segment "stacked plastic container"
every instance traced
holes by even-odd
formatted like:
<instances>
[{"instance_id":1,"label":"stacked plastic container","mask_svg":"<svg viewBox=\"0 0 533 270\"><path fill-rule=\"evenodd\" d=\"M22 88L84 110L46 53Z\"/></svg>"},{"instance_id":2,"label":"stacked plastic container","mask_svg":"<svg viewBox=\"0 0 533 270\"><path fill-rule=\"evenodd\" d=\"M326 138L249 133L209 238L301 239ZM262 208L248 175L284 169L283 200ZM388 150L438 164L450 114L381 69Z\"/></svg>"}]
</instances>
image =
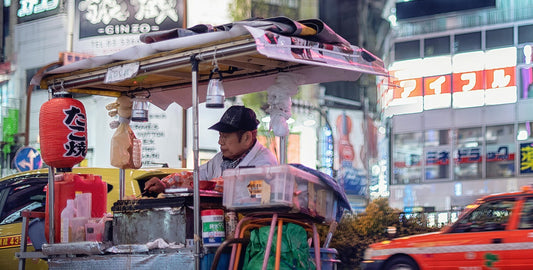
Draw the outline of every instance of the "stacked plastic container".
<instances>
[{"instance_id":1,"label":"stacked plastic container","mask_svg":"<svg viewBox=\"0 0 533 270\"><path fill-rule=\"evenodd\" d=\"M70 232L69 241L85 241L84 237L85 226L89 221L90 218L103 218L106 212L107 202L107 184L103 181L100 175L64 173L56 176L54 190L54 243L61 243L62 229L62 215L69 219L69 231L66 231L66 226L64 232ZM46 206L45 229L45 236L49 242L49 210ZM67 207L67 202L72 199L71 207ZM47 205L49 198L47 188ZM65 214L61 213L66 208Z\"/></svg>"},{"instance_id":2,"label":"stacked plastic container","mask_svg":"<svg viewBox=\"0 0 533 270\"><path fill-rule=\"evenodd\" d=\"M282 207L291 208L290 212L296 212L306 214L312 217L323 218L327 221L333 221L336 214L336 198L332 190L315 176L306 172L289 165L280 165L263 167L227 169L223 172L224 183L223 204L228 209L235 210L274 209Z\"/></svg>"}]
</instances>

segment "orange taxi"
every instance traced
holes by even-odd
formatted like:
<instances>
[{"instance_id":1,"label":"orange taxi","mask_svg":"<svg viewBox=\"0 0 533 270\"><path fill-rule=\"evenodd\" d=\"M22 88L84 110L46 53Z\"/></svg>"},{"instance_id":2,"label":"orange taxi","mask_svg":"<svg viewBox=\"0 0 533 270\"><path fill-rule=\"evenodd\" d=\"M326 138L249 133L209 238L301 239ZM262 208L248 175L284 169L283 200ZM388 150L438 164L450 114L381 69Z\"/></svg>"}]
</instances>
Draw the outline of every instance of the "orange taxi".
<instances>
[{"instance_id":1,"label":"orange taxi","mask_svg":"<svg viewBox=\"0 0 533 270\"><path fill-rule=\"evenodd\" d=\"M403 269L407 270L446 269L468 270L501 269L533 269L533 187L527 185L519 192L497 194L486 196L477 200L473 205L469 205L461 215L457 221L437 232L399 238L372 244L365 252L362 269L377 269L382 270Z\"/></svg>"}]
</instances>

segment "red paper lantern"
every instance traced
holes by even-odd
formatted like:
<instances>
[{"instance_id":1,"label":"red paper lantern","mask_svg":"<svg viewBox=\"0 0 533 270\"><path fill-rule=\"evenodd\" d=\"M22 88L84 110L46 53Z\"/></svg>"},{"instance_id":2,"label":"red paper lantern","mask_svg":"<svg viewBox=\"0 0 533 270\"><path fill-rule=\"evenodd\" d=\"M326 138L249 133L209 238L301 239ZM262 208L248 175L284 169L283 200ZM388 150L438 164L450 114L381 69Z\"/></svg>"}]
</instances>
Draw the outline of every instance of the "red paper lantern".
<instances>
[{"instance_id":1,"label":"red paper lantern","mask_svg":"<svg viewBox=\"0 0 533 270\"><path fill-rule=\"evenodd\" d=\"M43 104L40 110L39 123L40 146L42 158L49 166L57 168L70 168L79 163L85 158L87 151L86 113L83 105L80 101L73 99L71 95L67 93L55 94L53 98Z\"/></svg>"}]
</instances>

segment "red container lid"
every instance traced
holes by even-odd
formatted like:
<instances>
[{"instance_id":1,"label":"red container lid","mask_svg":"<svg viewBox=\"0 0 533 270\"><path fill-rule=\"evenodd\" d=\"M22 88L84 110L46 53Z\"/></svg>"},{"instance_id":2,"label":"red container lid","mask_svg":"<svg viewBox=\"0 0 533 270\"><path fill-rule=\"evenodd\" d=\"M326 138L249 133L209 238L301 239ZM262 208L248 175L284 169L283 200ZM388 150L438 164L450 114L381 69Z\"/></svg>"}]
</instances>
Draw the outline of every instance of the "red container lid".
<instances>
[{"instance_id":1,"label":"red container lid","mask_svg":"<svg viewBox=\"0 0 533 270\"><path fill-rule=\"evenodd\" d=\"M222 215L224 214L224 210L220 209L208 209L206 210L202 210L201 213L202 216L217 215Z\"/></svg>"}]
</instances>

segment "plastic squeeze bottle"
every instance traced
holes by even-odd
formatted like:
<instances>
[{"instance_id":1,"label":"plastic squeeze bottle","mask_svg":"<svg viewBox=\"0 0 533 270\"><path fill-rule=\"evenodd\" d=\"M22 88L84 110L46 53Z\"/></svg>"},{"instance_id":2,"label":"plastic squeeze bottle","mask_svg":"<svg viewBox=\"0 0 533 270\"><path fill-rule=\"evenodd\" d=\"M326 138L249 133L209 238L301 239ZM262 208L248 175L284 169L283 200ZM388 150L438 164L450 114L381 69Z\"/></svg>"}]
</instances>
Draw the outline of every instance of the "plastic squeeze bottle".
<instances>
[{"instance_id":1,"label":"plastic squeeze bottle","mask_svg":"<svg viewBox=\"0 0 533 270\"><path fill-rule=\"evenodd\" d=\"M76 213L76 217L91 218L92 200L92 194L90 193L86 193L76 192L74 201L75 203Z\"/></svg>"},{"instance_id":2,"label":"plastic squeeze bottle","mask_svg":"<svg viewBox=\"0 0 533 270\"><path fill-rule=\"evenodd\" d=\"M74 200L70 199L69 199L66 206L61 213L61 233L60 242L65 243L69 242L69 226L70 220L76 216L76 209L74 204Z\"/></svg>"}]
</instances>

